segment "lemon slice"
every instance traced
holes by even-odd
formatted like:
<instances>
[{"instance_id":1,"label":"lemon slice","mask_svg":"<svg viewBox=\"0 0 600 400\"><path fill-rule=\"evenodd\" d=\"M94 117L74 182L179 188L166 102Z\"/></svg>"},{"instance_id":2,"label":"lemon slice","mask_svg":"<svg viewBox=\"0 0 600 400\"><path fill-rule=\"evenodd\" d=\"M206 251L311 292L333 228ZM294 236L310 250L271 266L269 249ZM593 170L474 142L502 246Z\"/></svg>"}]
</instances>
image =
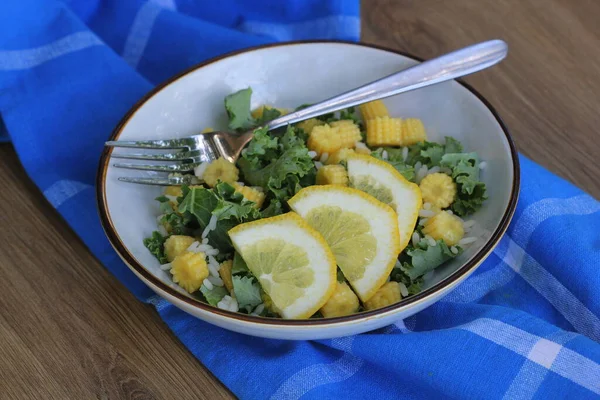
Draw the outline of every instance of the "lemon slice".
<instances>
[{"instance_id":1,"label":"lemon slice","mask_svg":"<svg viewBox=\"0 0 600 400\"><path fill-rule=\"evenodd\" d=\"M301 190L289 201L290 207L304 218L308 224L321 233L329 245L342 272L362 301L366 301L384 284L394 265L400 250L396 215L392 208L359 190L335 185L310 186Z\"/></svg>"},{"instance_id":2,"label":"lemon slice","mask_svg":"<svg viewBox=\"0 0 600 400\"><path fill-rule=\"evenodd\" d=\"M401 251L407 246L410 240L416 224L418 213L422 206L422 199L419 187L405 179L394 167L387 163L368 155L352 154L347 158L347 164L350 186L370 194L379 200L389 205L395 210L397 214Z\"/></svg>"},{"instance_id":3,"label":"lemon slice","mask_svg":"<svg viewBox=\"0 0 600 400\"><path fill-rule=\"evenodd\" d=\"M311 227L295 213L289 213L239 225L228 232L233 244L272 301L276 309L283 318L294 319L307 319L323 306L336 288L336 266L334 257L322 235Z\"/></svg>"}]
</instances>

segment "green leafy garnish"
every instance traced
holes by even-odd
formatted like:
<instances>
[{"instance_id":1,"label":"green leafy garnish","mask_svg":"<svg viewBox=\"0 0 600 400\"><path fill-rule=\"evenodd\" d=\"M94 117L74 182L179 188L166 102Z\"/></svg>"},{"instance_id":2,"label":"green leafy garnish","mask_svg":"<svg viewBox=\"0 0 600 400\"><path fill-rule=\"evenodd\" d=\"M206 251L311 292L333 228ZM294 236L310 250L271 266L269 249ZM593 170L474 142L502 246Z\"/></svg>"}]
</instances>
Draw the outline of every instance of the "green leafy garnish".
<instances>
[{"instance_id":1,"label":"green leafy garnish","mask_svg":"<svg viewBox=\"0 0 600 400\"><path fill-rule=\"evenodd\" d=\"M402 153L402 149L395 148L389 147L384 148L380 148L375 151L371 153L372 156L388 163L394 167L398 172L403 175L405 179L409 180L414 182L415 175L415 171L413 166L406 164L403 160ZM383 151L387 151L388 158L386 159L383 158Z\"/></svg>"},{"instance_id":2,"label":"green leafy garnish","mask_svg":"<svg viewBox=\"0 0 600 400\"><path fill-rule=\"evenodd\" d=\"M391 273L391 280L402 283L407 287L409 295L413 295L418 293L422 291L423 279L424 278L420 277L415 279L411 279L404 271L406 269L411 269L410 263L403 263L403 266L394 267Z\"/></svg>"},{"instance_id":3,"label":"green leafy garnish","mask_svg":"<svg viewBox=\"0 0 600 400\"><path fill-rule=\"evenodd\" d=\"M279 141L276 152L272 152L272 145L264 155L260 155L255 152L251 154L246 153L237 161L246 182L254 186L259 186L273 195L277 199L283 202L287 200L303 187L315 184L316 171L312 159L309 155L305 142L297 134L294 128L290 126Z\"/></svg>"},{"instance_id":4,"label":"green leafy garnish","mask_svg":"<svg viewBox=\"0 0 600 400\"><path fill-rule=\"evenodd\" d=\"M461 152L462 150L462 144L457 140L451 137L445 136L445 144L441 144L427 141L417 143L409 147L408 157L407 158L406 163L413 166L419 161L423 165L427 165L428 169L436 166L440 166L442 159L445 154Z\"/></svg>"},{"instance_id":5,"label":"green leafy garnish","mask_svg":"<svg viewBox=\"0 0 600 400\"><path fill-rule=\"evenodd\" d=\"M213 306L217 306L218 303L222 300L224 296L228 295L228 292L226 288L221 286L213 286L213 289L208 289L203 284L200 288L200 290L206 300L207 303Z\"/></svg>"},{"instance_id":6,"label":"green leafy garnish","mask_svg":"<svg viewBox=\"0 0 600 400\"><path fill-rule=\"evenodd\" d=\"M253 308L262 302L259 283L252 277L234 275L232 278L235 296L240 309L244 308L247 312L251 312Z\"/></svg>"},{"instance_id":7,"label":"green leafy garnish","mask_svg":"<svg viewBox=\"0 0 600 400\"><path fill-rule=\"evenodd\" d=\"M281 202L277 199L272 199L269 204L265 209L261 211L261 214L262 218L266 218L276 216L284 213L283 207Z\"/></svg>"},{"instance_id":8,"label":"green leafy garnish","mask_svg":"<svg viewBox=\"0 0 600 400\"><path fill-rule=\"evenodd\" d=\"M250 87L231 94L225 97L225 106L229 119L229 128L233 130L247 130L256 125L256 121L251 117L250 102L252 91Z\"/></svg>"},{"instance_id":9,"label":"green leafy garnish","mask_svg":"<svg viewBox=\"0 0 600 400\"><path fill-rule=\"evenodd\" d=\"M217 217L218 221L230 219L234 219L240 222L244 221L248 221L260 218L260 213L257 209L255 203L244 198L242 194L238 192L236 192L234 187L227 183L218 183L215 188L216 193L219 201L213 212L211 213Z\"/></svg>"},{"instance_id":10,"label":"green leafy garnish","mask_svg":"<svg viewBox=\"0 0 600 400\"><path fill-rule=\"evenodd\" d=\"M258 168L263 167L273 160L277 158L279 151L278 138L270 136L266 128L265 128L255 130L253 138L246 148L242 152L242 157L250 163L253 167Z\"/></svg>"},{"instance_id":11,"label":"green leafy garnish","mask_svg":"<svg viewBox=\"0 0 600 400\"><path fill-rule=\"evenodd\" d=\"M355 107L350 107L348 108L340 111L340 115L339 120L351 120L360 127L362 127L363 123L361 119L358 115L356 111Z\"/></svg>"},{"instance_id":12,"label":"green leafy garnish","mask_svg":"<svg viewBox=\"0 0 600 400\"><path fill-rule=\"evenodd\" d=\"M477 153L450 153L443 156L440 165L451 169L453 178L458 186L457 198L451 207L452 211L456 214L462 217L471 214L480 208L486 198L486 186L479 178L479 161Z\"/></svg>"},{"instance_id":13,"label":"green leafy garnish","mask_svg":"<svg viewBox=\"0 0 600 400\"><path fill-rule=\"evenodd\" d=\"M232 275L236 275L240 274L245 275L250 273L247 265L241 256L238 252L235 252L232 265L232 272L231 270Z\"/></svg>"},{"instance_id":14,"label":"green leafy garnish","mask_svg":"<svg viewBox=\"0 0 600 400\"><path fill-rule=\"evenodd\" d=\"M413 281L439 266L450 259L461 253L462 249L458 246L458 253L454 254L443 240L437 240L435 247L428 244L427 240L423 239L418 244L416 248L412 248L407 249L406 253L410 258L410 263L403 262L401 268L406 275Z\"/></svg>"},{"instance_id":15,"label":"green leafy garnish","mask_svg":"<svg viewBox=\"0 0 600 400\"><path fill-rule=\"evenodd\" d=\"M445 140L444 150L446 154L451 153L459 153L463 152L463 147L461 143L461 142L454 138L446 135Z\"/></svg>"},{"instance_id":16,"label":"green leafy garnish","mask_svg":"<svg viewBox=\"0 0 600 400\"><path fill-rule=\"evenodd\" d=\"M191 221L190 215L183 214L179 214L174 212L171 212L166 214L161 218L160 222L171 234L176 235L191 235L194 229L192 226Z\"/></svg>"},{"instance_id":17,"label":"green leafy garnish","mask_svg":"<svg viewBox=\"0 0 600 400\"><path fill-rule=\"evenodd\" d=\"M147 247L150 252L156 257L161 264L166 264L168 261L164 252L164 243L168 237L163 237L158 231L154 231L151 236L151 237L144 239L143 243L145 247Z\"/></svg>"},{"instance_id":18,"label":"green leafy garnish","mask_svg":"<svg viewBox=\"0 0 600 400\"><path fill-rule=\"evenodd\" d=\"M259 118L256 122L257 126L262 126L268 122L273 120L281 116L281 112L277 109L275 108L271 108L263 107L263 110L261 118Z\"/></svg>"},{"instance_id":19,"label":"green leafy garnish","mask_svg":"<svg viewBox=\"0 0 600 400\"><path fill-rule=\"evenodd\" d=\"M221 253L227 253L233 250L230 239L227 232L238 224L258 218L260 215L254 206L252 202L245 200L241 194L235 192L233 187L226 183L219 183L215 189L208 189L203 187L183 188L184 193L184 197L178 208L181 213L195 217L201 229L205 229L214 214L217 218L216 228L208 233L210 244L219 249Z\"/></svg>"}]
</instances>

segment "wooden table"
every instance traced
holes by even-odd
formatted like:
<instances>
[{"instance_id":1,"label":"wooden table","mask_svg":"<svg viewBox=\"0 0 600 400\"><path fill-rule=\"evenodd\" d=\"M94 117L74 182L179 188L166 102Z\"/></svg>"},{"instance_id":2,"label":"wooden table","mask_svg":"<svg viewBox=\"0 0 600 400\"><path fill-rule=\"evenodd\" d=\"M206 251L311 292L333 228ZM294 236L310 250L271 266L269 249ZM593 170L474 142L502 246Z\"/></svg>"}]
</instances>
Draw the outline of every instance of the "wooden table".
<instances>
[{"instance_id":1,"label":"wooden table","mask_svg":"<svg viewBox=\"0 0 600 400\"><path fill-rule=\"evenodd\" d=\"M1 145L0 151L0 270L3 278L0 285L0 398L99 398L229 398L233 396L179 342L150 306L140 303L92 256L28 179L10 145ZM494 38L504 38L510 46L509 58L499 66L466 79L495 105L511 130L521 152L583 188L596 197L600 197L600 166L594 156L600 155L598 132L600 124L600 26L597 22L600 6L597 0L400 0L364 0L363 5L363 40L401 50L426 58L478 41Z\"/></svg>"}]
</instances>

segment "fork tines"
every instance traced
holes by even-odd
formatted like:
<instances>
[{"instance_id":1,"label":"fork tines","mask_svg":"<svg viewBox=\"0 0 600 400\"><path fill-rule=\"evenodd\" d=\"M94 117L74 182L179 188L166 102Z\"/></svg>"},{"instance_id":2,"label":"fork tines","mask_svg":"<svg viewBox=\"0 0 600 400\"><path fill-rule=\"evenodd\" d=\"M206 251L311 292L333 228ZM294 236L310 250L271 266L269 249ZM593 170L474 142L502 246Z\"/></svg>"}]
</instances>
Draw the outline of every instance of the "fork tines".
<instances>
[{"instance_id":1,"label":"fork tines","mask_svg":"<svg viewBox=\"0 0 600 400\"><path fill-rule=\"evenodd\" d=\"M149 160L161 162L163 164L119 163L113 163L114 167L129 169L175 173L191 172L203 162L215 159L215 152L207 136L201 137L191 137L178 139L131 141L108 141L104 145L112 147L132 148L154 150L178 150L171 153L164 152L152 154L148 153L112 153L111 157L120 159L141 160ZM127 182L155 185L171 185L194 184L186 181L197 180L194 176L189 175L184 177L178 176L163 178L141 177L137 178L123 177L118 179Z\"/></svg>"}]
</instances>

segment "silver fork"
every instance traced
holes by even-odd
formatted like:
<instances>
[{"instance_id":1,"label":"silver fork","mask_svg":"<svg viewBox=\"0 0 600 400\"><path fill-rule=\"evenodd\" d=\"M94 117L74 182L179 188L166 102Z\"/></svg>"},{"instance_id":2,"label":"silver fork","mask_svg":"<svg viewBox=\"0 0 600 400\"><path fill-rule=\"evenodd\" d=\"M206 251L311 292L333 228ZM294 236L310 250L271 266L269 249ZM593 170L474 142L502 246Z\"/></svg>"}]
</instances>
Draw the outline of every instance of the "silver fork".
<instances>
[{"instance_id":1,"label":"silver fork","mask_svg":"<svg viewBox=\"0 0 600 400\"><path fill-rule=\"evenodd\" d=\"M506 43L500 40L492 40L461 49L419 64L329 99L297 111L282 116L267 123L265 127L269 130L357 105L428 86L470 74L492 66L505 58L508 49ZM176 139L133 141L107 141L106 146L146 149L177 150L177 152L156 154L112 154L112 158L159 161L164 162L173 161L169 164L151 164L115 163L114 167L140 170L169 172L174 173L191 172L203 162L210 162L221 156L233 163L237 160L243 148L253 138L253 130L240 134L217 131ZM127 182L156 185L173 185L190 184L194 177L190 175L163 178L145 177L136 178L122 177L118 179Z\"/></svg>"}]
</instances>

